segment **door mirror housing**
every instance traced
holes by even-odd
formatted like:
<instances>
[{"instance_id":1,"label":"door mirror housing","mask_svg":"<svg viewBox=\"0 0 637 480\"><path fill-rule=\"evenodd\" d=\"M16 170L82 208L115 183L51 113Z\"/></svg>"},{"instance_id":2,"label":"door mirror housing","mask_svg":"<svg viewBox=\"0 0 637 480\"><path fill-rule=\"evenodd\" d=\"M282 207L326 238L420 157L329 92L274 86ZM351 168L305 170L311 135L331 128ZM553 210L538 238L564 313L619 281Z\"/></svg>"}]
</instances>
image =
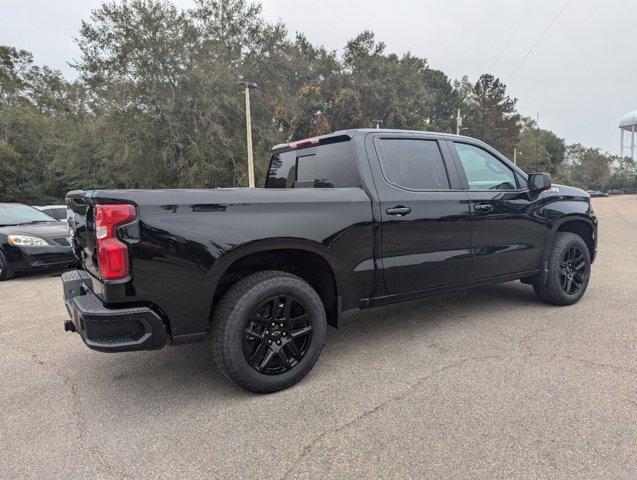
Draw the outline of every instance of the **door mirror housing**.
<instances>
[{"instance_id":1,"label":"door mirror housing","mask_svg":"<svg viewBox=\"0 0 637 480\"><path fill-rule=\"evenodd\" d=\"M542 191L547 190L551 188L551 179L550 174L546 173L533 173L528 175L528 182L529 190L534 193L538 193Z\"/></svg>"}]
</instances>

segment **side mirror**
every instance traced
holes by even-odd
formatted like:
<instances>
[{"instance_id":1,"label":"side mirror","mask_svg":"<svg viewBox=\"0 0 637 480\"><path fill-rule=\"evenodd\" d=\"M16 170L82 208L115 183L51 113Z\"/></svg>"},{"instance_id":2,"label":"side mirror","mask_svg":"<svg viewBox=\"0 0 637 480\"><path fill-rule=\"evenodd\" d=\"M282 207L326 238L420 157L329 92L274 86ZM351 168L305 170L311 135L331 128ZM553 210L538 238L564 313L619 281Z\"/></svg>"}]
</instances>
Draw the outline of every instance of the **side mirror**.
<instances>
[{"instance_id":1,"label":"side mirror","mask_svg":"<svg viewBox=\"0 0 637 480\"><path fill-rule=\"evenodd\" d=\"M528 182L529 190L534 193L538 193L542 191L547 190L551 188L551 181L550 174L546 173L533 173L528 175Z\"/></svg>"}]
</instances>

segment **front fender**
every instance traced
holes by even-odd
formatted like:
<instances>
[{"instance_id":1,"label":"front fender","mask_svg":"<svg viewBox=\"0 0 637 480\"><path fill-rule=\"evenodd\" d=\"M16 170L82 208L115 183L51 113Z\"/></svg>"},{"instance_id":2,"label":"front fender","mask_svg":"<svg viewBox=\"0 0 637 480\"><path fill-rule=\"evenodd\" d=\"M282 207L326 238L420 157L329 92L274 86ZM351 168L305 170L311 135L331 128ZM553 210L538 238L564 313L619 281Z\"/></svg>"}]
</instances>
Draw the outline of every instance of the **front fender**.
<instances>
[{"instance_id":1,"label":"front fender","mask_svg":"<svg viewBox=\"0 0 637 480\"><path fill-rule=\"evenodd\" d=\"M541 206L537 211L537 215L545 220L547 231L545 238L542 266L541 272L535 276L524 279L524 282L536 285L545 285L548 273L548 262L555 236L569 222L583 222L590 227L593 233L593 243L591 250L591 260L594 260L597 242L597 218L590 205L590 198L577 188L558 186L560 187L542 194L545 198L541 199Z\"/></svg>"},{"instance_id":2,"label":"front fender","mask_svg":"<svg viewBox=\"0 0 637 480\"><path fill-rule=\"evenodd\" d=\"M544 262L547 262L555 236L564 226L567 222L583 222L590 227L593 233L594 244L591 253L591 259L594 259L597 241L597 230L598 220L589 203L589 199L585 197L569 197L550 199L543 207L543 215L547 221L548 233L545 240L544 257Z\"/></svg>"}]
</instances>

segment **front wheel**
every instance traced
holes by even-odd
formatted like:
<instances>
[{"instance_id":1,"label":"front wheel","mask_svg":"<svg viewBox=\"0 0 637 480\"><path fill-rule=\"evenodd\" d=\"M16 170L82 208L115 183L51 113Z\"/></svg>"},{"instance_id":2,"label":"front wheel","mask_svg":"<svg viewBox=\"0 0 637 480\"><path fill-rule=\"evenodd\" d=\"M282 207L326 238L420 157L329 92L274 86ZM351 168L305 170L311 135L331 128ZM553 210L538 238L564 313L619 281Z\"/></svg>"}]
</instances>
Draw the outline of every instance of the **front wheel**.
<instances>
[{"instance_id":1,"label":"front wheel","mask_svg":"<svg viewBox=\"0 0 637 480\"><path fill-rule=\"evenodd\" d=\"M552 304L561 306L575 304L584 294L588 285L591 269L591 262L587 245L581 237L573 233L561 232L556 235L550 255L548 267L548 275L546 284L534 286L535 293L542 301Z\"/></svg>"},{"instance_id":2,"label":"front wheel","mask_svg":"<svg viewBox=\"0 0 637 480\"><path fill-rule=\"evenodd\" d=\"M224 295L213 314L211 338L213 355L220 371L228 378L247 390L259 393L273 392L287 388L298 382L312 369L324 346L326 334L326 316L323 304L318 294L307 282L296 276L281 271L265 271L252 274L234 284Z\"/></svg>"}]
</instances>

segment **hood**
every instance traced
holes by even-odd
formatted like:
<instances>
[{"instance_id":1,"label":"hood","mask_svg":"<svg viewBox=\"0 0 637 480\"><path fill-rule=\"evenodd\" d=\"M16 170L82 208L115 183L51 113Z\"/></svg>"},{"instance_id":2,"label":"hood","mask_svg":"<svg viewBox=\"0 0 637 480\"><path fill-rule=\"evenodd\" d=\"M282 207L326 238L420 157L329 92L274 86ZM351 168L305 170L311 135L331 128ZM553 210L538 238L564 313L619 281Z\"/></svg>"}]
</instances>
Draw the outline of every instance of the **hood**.
<instances>
[{"instance_id":1,"label":"hood","mask_svg":"<svg viewBox=\"0 0 637 480\"><path fill-rule=\"evenodd\" d=\"M553 196L572 197L576 197L587 198L591 196L584 190L575 187L558 184L552 184L552 188L542 193L546 196Z\"/></svg>"},{"instance_id":2,"label":"hood","mask_svg":"<svg viewBox=\"0 0 637 480\"><path fill-rule=\"evenodd\" d=\"M8 226L0 227L0 234L9 235L28 235L46 239L48 238L67 237L69 236L68 228L66 223L57 221L50 221L50 222L27 225Z\"/></svg>"}]
</instances>

